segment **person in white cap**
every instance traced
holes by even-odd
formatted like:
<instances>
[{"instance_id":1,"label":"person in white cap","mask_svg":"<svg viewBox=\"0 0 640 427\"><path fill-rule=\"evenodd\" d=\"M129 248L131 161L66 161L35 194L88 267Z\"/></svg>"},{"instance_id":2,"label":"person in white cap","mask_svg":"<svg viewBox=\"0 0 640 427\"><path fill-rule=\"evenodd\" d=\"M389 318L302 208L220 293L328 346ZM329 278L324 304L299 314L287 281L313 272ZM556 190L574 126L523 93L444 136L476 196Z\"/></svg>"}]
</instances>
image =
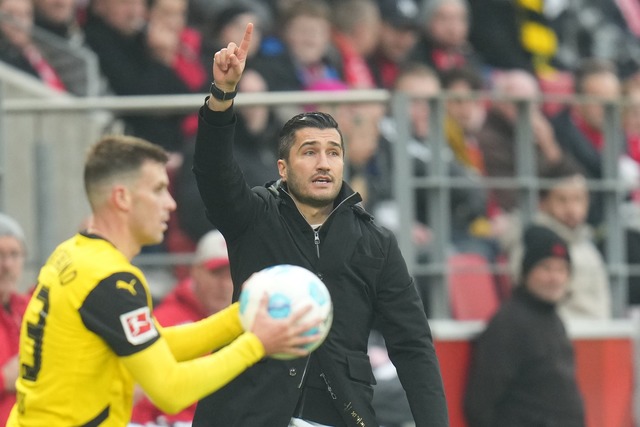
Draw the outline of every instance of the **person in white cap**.
<instances>
[{"instance_id":1,"label":"person in white cap","mask_svg":"<svg viewBox=\"0 0 640 427\"><path fill-rule=\"evenodd\" d=\"M18 346L21 321L28 301L28 297L18 292L18 283L23 271L25 255L25 242L24 233L19 223L6 214L0 213L0 300L1 304L0 309L0 425L5 425L11 409L15 401L15 382L19 372L18 355Z\"/></svg>"},{"instance_id":2,"label":"person in white cap","mask_svg":"<svg viewBox=\"0 0 640 427\"><path fill-rule=\"evenodd\" d=\"M199 240L191 267L189 276L180 281L173 290L162 301L154 310L154 315L157 321L164 327L191 323L196 322L218 312L231 304L233 288L226 243L221 233L217 230L212 230L207 233ZM156 407L148 398L145 397L133 407L132 420L133 425L142 425L146 426L163 423L174 425L181 422L190 423L195 412L196 403L174 415L168 414Z\"/></svg>"}]
</instances>

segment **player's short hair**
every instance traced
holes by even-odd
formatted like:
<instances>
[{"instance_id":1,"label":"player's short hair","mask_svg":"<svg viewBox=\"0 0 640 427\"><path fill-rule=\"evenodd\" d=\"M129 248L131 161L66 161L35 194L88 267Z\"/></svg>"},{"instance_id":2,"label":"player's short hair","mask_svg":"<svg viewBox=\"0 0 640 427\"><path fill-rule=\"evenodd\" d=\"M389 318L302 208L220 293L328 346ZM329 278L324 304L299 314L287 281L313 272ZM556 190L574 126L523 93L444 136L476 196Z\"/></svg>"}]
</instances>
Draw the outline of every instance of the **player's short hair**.
<instances>
[{"instance_id":1,"label":"player's short hair","mask_svg":"<svg viewBox=\"0 0 640 427\"><path fill-rule=\"evenodd\" d=\"M330 114L322 112L305 112L296 115L286 122L282 128L279 135L278 154L279 159L287 160L291 149L295 142L295 135L298 130L306 128L327 129L336 129L340 137L340 143L343 149L344 156L344 146L342 133L336 121Z\"/></svg>"},{"instance_id":2,"label":"player's short hair","mask_svg":"<svg viewBox=\"0 0 640 427\"><path fill-rule=\"evenodd\" d=\"M100 185L115 177L124 177L128 175L135 175L146 161L149 161L166 164L169 158L167 152L161 147L143 139L124 135L106 135L90 148L85 162L84 175L85 190L91 204L93 205L93 200Z\"/></svg>"}]
</instances>

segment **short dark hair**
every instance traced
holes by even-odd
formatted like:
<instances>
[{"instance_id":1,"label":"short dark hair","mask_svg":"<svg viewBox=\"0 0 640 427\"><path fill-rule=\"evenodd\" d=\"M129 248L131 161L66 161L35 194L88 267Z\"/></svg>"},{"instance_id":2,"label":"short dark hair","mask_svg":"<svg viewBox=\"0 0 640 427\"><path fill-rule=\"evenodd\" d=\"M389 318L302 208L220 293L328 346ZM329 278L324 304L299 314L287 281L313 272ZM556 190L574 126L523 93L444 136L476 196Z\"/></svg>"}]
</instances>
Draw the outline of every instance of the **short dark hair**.
<instances>
[{"instance_id":1,"label":"short dark hair","mask_svg":"<svg viewBox=\"0 0 640 427\"><path fill-rule=\"evenodd\" d=\"M472 90L478 91L484 89L484 83L481 74L475 68L464 66L466 67L455 67L441 72L440 76L443 88L448 89L454 84L461 81L467 83Z\"/></svg>"},{"instance_id":2,"label":"short dark hair","mask_svg":"<svg viewBox=\"0 0 640 427\"><path fill-rule=\"evenodd\" d=\"M344 149L343 138L342 133L336 121L330 114L322 112L305 112L296 115L286 122L282 128L279 135L278 154L279 159L287 160L291 149L295 142L295 133L300 129L306 128L329 129L336 129L340 137L340 143Z\"/></svg>"},{"instance_id":3,"label":"short dark hair","mask_svg":"<svg viewBox=\"0 0 640 427\"><path fill-rule=\"evenodd\" d=\"M84 182L85 190L90 202L94 191L97 186L109 178L137 172L145 161L151 161L166 164L169 158L167 152L161 147L143 139L135 137L122 135L106 135L91 147L86 158L84 170Z\"/></svg>"},{"instance_id":4,"label":"short dark hair","mask_svg":"<svg viewBox=\"0 0 640 427\"><path fill-rule=\"evenodd\" d=\"M558 161L544 166L540 171L539 175L542 179L556 181L551 185L555 186L557 182L578 175L586 177L583 168L573 158L563 154L563 157ZM544 187L539 189L539 199L545 199L549 194L554 187Z\"/></svg>"},{"instance_id":5,"label":"short dark hair","mask_svg":"<svg viewBox=\"0 0 640 427\"><path fill-rule=\"evenodd\" d=\"M618 76L618 71L614 62L603 58L584 58L579 64L574 74L574 89L577 94L584 94L584 83L586 79L594 75L609 73Z\"/></svg>"}]
</instances>

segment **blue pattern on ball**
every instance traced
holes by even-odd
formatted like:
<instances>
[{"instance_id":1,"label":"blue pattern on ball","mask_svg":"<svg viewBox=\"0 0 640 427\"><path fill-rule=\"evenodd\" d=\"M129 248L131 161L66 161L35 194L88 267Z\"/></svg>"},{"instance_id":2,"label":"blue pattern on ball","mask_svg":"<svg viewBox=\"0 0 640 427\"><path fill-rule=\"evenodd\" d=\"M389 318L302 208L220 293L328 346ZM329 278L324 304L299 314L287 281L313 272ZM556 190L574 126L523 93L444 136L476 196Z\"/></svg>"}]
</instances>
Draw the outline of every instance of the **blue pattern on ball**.
<instances>
[{"instance_id":1,"label":"blue pattern on ball","mask_svg":"<svg viewBox=\"0 0 640 427\"><path fill-rule=\"evenodd\" d=\"M251 293L247 290L243 290L240 295L239 302L239 308L240 314L244 314L249 304L249 293Z\"/></svg>"},{"instance_id":2,"label":"blue pattern on ball","mask_svg":"<svg viewBox=\"0 0 640 427\"><path fill-rule=\"evenodd\" d=\"M319 306L323 306L327 302L327 298L322 290L316 282L309 282L308 284L309 290L309 294L312 299L316 301L316 302Z\"/></svg>"},{"instance_id":3,"label":"blue pattern on ball","mask_svg":"<svg viewBox=\"0 0 640 427\"><path fill-rule=\"evenodd\" d=\"M290 315L291 311L291 302L289 298L285 295L280 293L275 293L269 297L268 312L272 318L281 319L286 318Z\"/></svg>"}]
</instances>

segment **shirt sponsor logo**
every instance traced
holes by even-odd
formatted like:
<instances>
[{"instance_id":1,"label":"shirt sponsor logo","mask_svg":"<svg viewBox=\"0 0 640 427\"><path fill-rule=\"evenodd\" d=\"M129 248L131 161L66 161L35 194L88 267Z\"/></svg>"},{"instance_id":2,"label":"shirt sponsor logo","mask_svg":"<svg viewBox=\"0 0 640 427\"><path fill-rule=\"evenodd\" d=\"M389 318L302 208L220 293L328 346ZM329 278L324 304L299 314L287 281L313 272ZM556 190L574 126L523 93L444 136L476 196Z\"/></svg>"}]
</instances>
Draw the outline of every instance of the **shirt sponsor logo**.
<instances>
[{"instance_id":1,"label":"shirt sponsor logo","mask_svg":"<svg viewBox=\"0 0 640 427\"><path fill-rule=\"evenodd\" d=\"M152 318L149 307L142 307L140 308L120 315L120 319L127 339L131 344L136 345L142 344L158 336L158 333Z\"/></svg>"}]
</instances>

